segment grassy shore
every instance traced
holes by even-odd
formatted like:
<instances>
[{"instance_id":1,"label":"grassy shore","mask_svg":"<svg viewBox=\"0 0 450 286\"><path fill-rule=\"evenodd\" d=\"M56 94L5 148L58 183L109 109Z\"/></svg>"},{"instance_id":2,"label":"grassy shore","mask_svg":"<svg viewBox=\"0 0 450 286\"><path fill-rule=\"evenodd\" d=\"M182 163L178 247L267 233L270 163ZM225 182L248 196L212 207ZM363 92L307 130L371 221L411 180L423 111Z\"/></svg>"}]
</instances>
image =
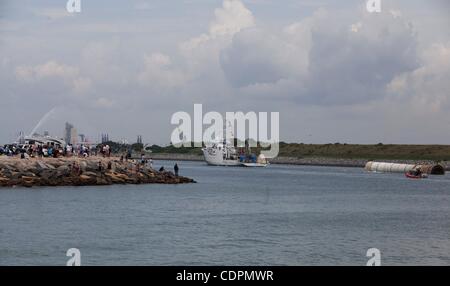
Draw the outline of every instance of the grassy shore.
<instances>
[{"instance_id":1,"label":"grassy shore","mask_svg":"<svg viewBox=\"0 0 450 286\"><path fill-rule=\"evenodd\" d=\"M413 145L381 144L370 145L344 144L337 143L333 144L314 144L288 143L280 142L280 148L279 157L300 158L321 158L344 159L379 160L395 160L436 161L450 161L450 145ZM151 150L155 154L178 154L201 155L201 148L175 148L172 146L162 147L156 146Z\"/></svg>"},{"instance_id":2,"label":"grassy shore","mask_svg":"<svg viewBox=\"0 0 450 286\"><path fill-rule=\"evenodd\" d=\"M290 144L282 143L280 146L280 156L287 157L316 157L331 158L354 159L381 160L422 160L445 161L450 161L450 145L401 145L391 144L387 145L383 144L369 145L343 144L336 143L334 144Z\"/></svg>"}]
</instances>

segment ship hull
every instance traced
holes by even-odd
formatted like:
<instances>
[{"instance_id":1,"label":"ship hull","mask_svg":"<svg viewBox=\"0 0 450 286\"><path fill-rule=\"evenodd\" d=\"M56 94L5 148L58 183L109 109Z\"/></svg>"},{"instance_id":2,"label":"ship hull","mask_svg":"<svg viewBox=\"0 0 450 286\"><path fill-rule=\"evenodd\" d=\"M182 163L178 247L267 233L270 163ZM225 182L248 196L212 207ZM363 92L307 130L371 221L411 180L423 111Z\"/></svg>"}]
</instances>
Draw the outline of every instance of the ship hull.
<instances>
[{"instance_id":1,"label":"ship hull","mask_svg":"<svg viewBox=\"0 0 450 286\"><path fill-rule=\"evenodd\" d=\"M201 151L203 151L204 158L208 165L219 166L241 166L240 162L236 159L237 160L226 159L222 158L224 157L222 152L213 152L216 150L207 149L205 148Z\"/></svg>"}]
</instances>

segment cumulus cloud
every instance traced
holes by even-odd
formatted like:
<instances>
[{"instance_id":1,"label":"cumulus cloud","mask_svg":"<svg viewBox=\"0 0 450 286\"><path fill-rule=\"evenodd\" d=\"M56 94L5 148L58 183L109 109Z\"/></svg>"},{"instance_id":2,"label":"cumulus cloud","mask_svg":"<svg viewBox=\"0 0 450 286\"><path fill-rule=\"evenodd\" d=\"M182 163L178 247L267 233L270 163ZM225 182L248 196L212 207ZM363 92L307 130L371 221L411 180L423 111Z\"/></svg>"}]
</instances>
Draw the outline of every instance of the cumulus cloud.
<instances>
[{"instance_id":1,"label":"cumulus cloud","mask_svg":"<svg viewBox=\"0 0 450 286\"><path fill-rule=\"evenodd\" d=\"M320 105L338 105L355 104L384 98L387 84L401 83L401 76L418 68L417 39L414 29L403 17L400 11L392 10L374 15L357 10L330 12L321 8L311 16L276 30L269 30L258 26L251 11L240 0L225 0L220 8L216 9L207 33L200 34L180 43L178 56L154 51L143 56L141 68L136 75L124 67L125 63L117 63L119 43L114 41L106 45L99 42L90 43L82 51L82 70L90 77L71 80L72 88L80 92L87 90L92 84L92 78L97 82L109 81L115 86L124 90L133 86L133 82L153 93L170 90L176 93L188 86L193 90L208 83L229 90L232 94L240 96L252 95L264 97L287 98L293 102ZM50 62L45 65L33 68L21 67L15 71L19 77L31 79L45 76L46 71L65 78L77 78L79 71L75 68Z\"/></svg>"},{"instance_id":2,"label":"cumulus cloud","mask_svg":"<svg viewBox=\"0 0 450 286\"><path fill-rule=\"evenodd\" d=\"M209 30L210 36L214 38L220 36L233 35L243 29L254 25L254 18L252 12L246 8L242 2L238 0L225 0L221 8L215 10L215 20L211 24Z\"/></svg>"},{"instance_id":3,"label":"cumulus cloud","mask_svg":"<svg viewBox=\"0 0 450 286\"><path fill-rule=\"evenodd\" d=\"M239 88L245 94L258 94L276 97L287 97L299 103L326 105L336 105L355 104L383 98L385 94L385 88L396 75L417 69L417 39L413 27L400 16L387 13L374 16L366 13L350 12L330 13L320 8L313 16L285 27L279 34L264 33L256 29L244 30L234 35L231 45L222 52L221 63L226 77L232 86Z\"/></svg>"},{"instance_id":4,"label":"cumulus cloud","mask_svg":"<svg viewBox=\"0 0 450 286\"><path fill-rule=\"evenodd\" d=\"M178 54L174 56L159 52L155 52L145 55L143 61L143 68L140 72L137 78L140 85L146 87L152 92L161 92L166 94L167 90L176 88L183 89L188 85L192 93L203 85L203 92L207 90L203 82L207 82L216 88L222 85L224 81L223 72L220 66L220 54L222 50L230 44L233 36L237 33L255 25L252 12L246 8L242 2L238 0L225 0L220 8L215 9L213 20L209 24L208 32L190 38L178 44ZM177 61L172 60L177 57Z\"/></svg>"},{"instance_id":5,"label":"cumulus cloud","mask_svg":"<svg viewBox=\"0 0 450 286\"><path fill-rule=\"evenodd\" d=\"M246 8L242 2L238 0L224 0L222 7L215 10L215 18L210 24L208 33L201 34L200 36L194 37L182 43L180 48L183 50L190 50L195 49L213 39L216 39L222 37L230 37L243 29L254 26L254 18L252 12Z\"/></svg>"},{"instance_id":6,"label":"cumulus cloud","mask_svg":"<svg viewBox=\"0 0 450 286\"><path fill-rule=\"evenodd\" d=\"M81 76L78 68L73 66L62 64L52 60L45 63L32 66L30 65L23 65L16 67L14 73L18 81L24 84L40 84L43 82L48 83L48 81L58 81L69 87L74 94L82 94L91 88L92 82L90 79Z\"/></svg>"},{"instance_id":7,"label":"cumulus cloud","mask_svg":"<svg viewBox=\"0 0 450 286\"><path fill-rule=\"evenodd\" d=\"M388 84L387 89L391 96L391 100L399 100L412 106L412 110L418 113L424 113L428 115L434 113L446 112L450 106L450 87L449 83L450 75L450 42L446 43L436 43L432 45L423 52L420 58L421 62L419 67L411 71L399 74Z\"/></svg>"},{"instance_id":8,"label":"cumulus cloud","mask_svg":"<svg viewBox=\"0 0 450 286\"><path fill-rule=\"evenodd\" d=\"M19 66L15 69L15 73L16 77L20 80L27 81L37 81L45 78L56 77L68 79L77 76L79 71L78 68L58 63L54 61L50 61L41 65L31 66L27 66L25 65Z\"/></svg>"},{"instance_id":9,"label":"cumulus cloud","mask_svg":"<svg viewBox=\"0 0 450 286\"><path fill-rule=\"evenodd\" d=\"M340 23L327 13L322 15L318 15L311 30L312 44L309 56L309 75L306 80L307 94L301 96L308 101L323 104L342 104L357 103L382 98L385 87L397 74L413 70L417 67L417 44L415 35L411 26L400 18L396 18L389 14L374 15L363 14L359 21L357 31L348 30L348 23Z\"/></svg>"},{"instance_id":10,"label":"cumulus cloud","mask_svg":"<svg viewBox=\"0 0 450 286\"><path fill-rule=\"evenodd\" d=\"M179 86L183 84L187 79L185 74L181 70L173 69L171 65L171 59L167 55L160 53L153 53L153 54L145 56L144 63L144 70L138 75L138 80L141 84L145 86L167 88L171 88Z\"/></svg>"},{"instance_id":11,"label":"cumulus cloud","mask_svg":"<svg viewBox=\"0 0 450 286\"><path fill-rule=\"evenodd\" d=\"M274 83L282 79L298 75L296 73L306 69L307 62L303 56L305 53L301 46L297 46L281 37L263 31L259 29L248 29L234 35L231 45L222 51L220 58L221 65L226 77L232 86L237 87L243 87L249 85L265 83Z\"/></svg>"},{"instance_id":12,"label":"cumulus cloud","mask_svg":"<svg viewBox=\"0 0 450 286\"><path fill-rule=\"evenodd\" d=\"M241 1L237 0L224 0L221 8L217 8L214 13L215 17L209 26L208 33L204 33L198 36L193 37L181 43L179 46L180 53L183 57L186 65L190 73L203 74L208 74L220 72L219 58L221 50L230 44L232 36L244 29L252 27L255 25L254 17L251 11L247 9Z\"/></svg>"}]
</instances>

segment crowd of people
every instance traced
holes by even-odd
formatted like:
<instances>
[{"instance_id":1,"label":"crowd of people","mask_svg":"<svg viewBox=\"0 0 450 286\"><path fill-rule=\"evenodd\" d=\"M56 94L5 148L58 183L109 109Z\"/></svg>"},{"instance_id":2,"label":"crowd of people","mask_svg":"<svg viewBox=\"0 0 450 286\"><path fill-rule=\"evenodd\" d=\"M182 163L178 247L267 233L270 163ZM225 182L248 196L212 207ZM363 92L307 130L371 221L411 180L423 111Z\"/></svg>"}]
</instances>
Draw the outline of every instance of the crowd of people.
<instances>
[{"instance_id":1,"label":"crowd of people","mask_svg":"<svg viewBox=\"0 0 450 286\"><path fill-rule=\"evenodd\" d=\"M83 144L77 145L68 144L64 147L51 142L50 144L31 144L17 145L13 144L0 147L0 155L11 156L19 156L24 159L27 158L32 158L36 157L43 158L73 157L74 156L83 157L96 156L100 154L104 157L111 157L111 149L109 145L103 145L98 146L94 145L87 145Z\"/></svg>"},{"instance_id":2,"label":"crowd of people","mask_svg":"<svg viewBox=\"0 0 450 286\"><path fill-rule=\"evenodd\" d=\"M23 159L34 158L49 158L72 157L78 157L101 156L105 158L111 157L112 150L110 146L106 144L96 145L83 145L85 144L75 145L69 144L63 147L53 143L41 145L40 144L24 145L17 145L15 144L0 146L0 156L19 157ZM132 160L132 152L129 149L124 155L120 156L120 162L131 160L138 166L147 166L153 169L153 159L145 157L145 154L141 154L140 160ZM174 172L176 176L178 176L179 168L177 162L174 166ZM166 172L164 165L158 170L161 172ZM99 168L102 168L101 161L99 163ZM78 166L74 165L74 169L76 170ZM106 168L111 169L110 165Z\"/></svg>"}]
</instances>

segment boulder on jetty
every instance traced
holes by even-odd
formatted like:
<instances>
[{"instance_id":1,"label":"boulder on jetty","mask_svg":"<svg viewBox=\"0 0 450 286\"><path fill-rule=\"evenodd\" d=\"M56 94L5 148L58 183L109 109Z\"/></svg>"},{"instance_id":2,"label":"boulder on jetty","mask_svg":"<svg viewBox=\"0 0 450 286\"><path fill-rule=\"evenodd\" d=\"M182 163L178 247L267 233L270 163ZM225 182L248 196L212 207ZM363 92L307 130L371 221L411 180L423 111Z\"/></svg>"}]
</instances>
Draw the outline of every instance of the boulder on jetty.
<instances>
[{"instance_id":1,"label":"boulder on jetty","mask_svg":"<svg viewBox=\"0 0 450 286\"><path fill-rule=\"evenodd\" d=\"M171 172L166 171L160 172L153 169L133 161L122 161L114 157L109 158L95 157L80 158L76 157L48 158L38 158L22 159L14 157L10 157L0 156L0 187L22 186L26 187L39 186L77 186L100 185L125 184L172 184L195 183L194 180L186 177L176 176Z\"/></svg>"}]
</instances>

